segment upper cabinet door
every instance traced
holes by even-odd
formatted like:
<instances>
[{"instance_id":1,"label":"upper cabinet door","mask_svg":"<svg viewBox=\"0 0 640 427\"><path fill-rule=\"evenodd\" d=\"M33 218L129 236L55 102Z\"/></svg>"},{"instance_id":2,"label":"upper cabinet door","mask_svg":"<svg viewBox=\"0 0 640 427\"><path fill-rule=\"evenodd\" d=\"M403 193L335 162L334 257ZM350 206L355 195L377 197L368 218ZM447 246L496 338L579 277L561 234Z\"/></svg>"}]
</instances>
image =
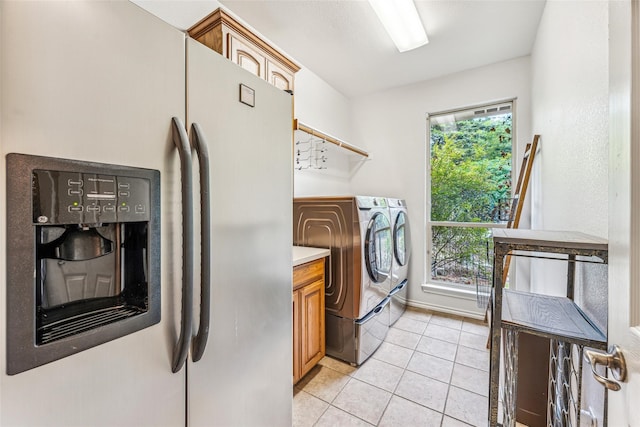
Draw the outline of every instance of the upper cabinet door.
<instances>
[{"instance_id":1,"label":"upper cabinet door","mask_svg":"<svg viewBox=\"0 0 640 427\"><path fill-rule=\"evenodd\" d=\"M251 31L222 9L218 8L193 26L188 31L189 36L219 53L246 70L270 83L280 89L293 92L294 88L294 75L300 68L296 63Z\"/></svg>"},{"instance_id":2,"label":"upper cabinet door","mask_svg":"<svg viewBox=\"0 0 640 427\"><path fill-rule=\"evenodd\" d=\"M282 90L293 91L294 78L294 74L286 68L275 62L273 60L267 59L266 78L269 83L273 85Z\"/></svg>"},{"instance_id":3,"label":"upper cabinet door","mask_svg":"<svg viewBox=\"0 0 640 427\"><path fill-rule=\"evenodd\" d=\"M230 30L227 35L228 50L226 56L233 62L239 65L244 69L261 78L266 79L266 68L267 59L258 49L253 46L242 37L234 31Z\"/></svg>"}]
</instances>

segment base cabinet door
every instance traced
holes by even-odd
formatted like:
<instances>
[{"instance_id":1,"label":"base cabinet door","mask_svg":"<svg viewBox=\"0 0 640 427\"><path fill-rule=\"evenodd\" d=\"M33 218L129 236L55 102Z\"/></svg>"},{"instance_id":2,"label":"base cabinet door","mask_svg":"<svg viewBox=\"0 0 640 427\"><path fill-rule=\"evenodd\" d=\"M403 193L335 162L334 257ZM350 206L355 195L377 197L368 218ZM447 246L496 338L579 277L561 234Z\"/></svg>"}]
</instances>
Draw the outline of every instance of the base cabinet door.
<instances>
[{"instance_id":1,"label":"base cabinet door","mask_svg":"<svg viewBox=\"0 0 640 427\"><path fill-rule=\"evenodd\" d=\"M301 331L301 376L303 376L324 357L325 351L325 335L324 286L324 280L319 280L306 286L300 290Z\"/></svg>"},{"instance_id":2,"label":"base cabinet door","mask_svg":"<svg viewBox=\"0 0 640 427\"><path fill-rule=\"evenodd\" d=\"M301 291L293 291L292 307L293 323L293 383L295 384L301 379L301 352L300 337L301 333L300 306L300 297Z\"/></svg>"},{"instance_id":3,"label":"base cabinet door","mask_svg":"<svg viewBox=\"0 0 640 427\"><path fill-rule=\"evenodd\" d=\"M325 297L324 258L294 267L293 276L293 292L292 305L293 327L293 382L296 383L318 363L324 356L326 352L325 333Z\"/></svg>"}]
</instances>

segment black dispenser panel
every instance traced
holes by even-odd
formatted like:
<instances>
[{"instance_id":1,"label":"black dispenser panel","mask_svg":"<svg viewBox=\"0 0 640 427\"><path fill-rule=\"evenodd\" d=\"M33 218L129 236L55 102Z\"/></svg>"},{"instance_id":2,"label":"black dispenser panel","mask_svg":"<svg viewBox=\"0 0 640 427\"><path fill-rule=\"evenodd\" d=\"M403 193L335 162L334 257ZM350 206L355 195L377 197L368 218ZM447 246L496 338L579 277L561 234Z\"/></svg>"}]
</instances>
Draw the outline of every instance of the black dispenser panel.
<instances>
[{"instance_id":1,"label":"black dispenser panel","mask_svg":"<svg viewBox=\"0 0 640 427\"><path fill-rule=\"evenodd\" d=\"M7 374L12 375L46 364L143 329L159 322L161 314L160 287L160 173L154 170L11 153L7 155L7 367Z\"/></svg>"},{"instance_id":2,"label":"black dispenser panel","mask_svg":"<svg viewBox=\"0 0 640 427\"><path fill-rule=\"evenodd\" d=\"M38 224L78 224L85 223L149 221L149 181L145 179L121 176L92 174L46 170L34 170L33 175L33 223Z\"/></svg>"}]
</instances>

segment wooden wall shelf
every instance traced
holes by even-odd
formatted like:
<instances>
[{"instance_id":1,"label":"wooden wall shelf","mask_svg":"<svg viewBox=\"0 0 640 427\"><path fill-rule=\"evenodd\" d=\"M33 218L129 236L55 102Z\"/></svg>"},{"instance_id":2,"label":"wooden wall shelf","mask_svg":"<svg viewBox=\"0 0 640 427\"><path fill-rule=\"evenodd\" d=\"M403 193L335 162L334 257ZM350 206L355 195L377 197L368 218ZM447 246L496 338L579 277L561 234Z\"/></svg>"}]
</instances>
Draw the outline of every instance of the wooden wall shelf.
<instances>
[{"instance_id":1,"label":"wooden wall shelf","mask_svg":"<svg viewBox=\"0 0 640 427\"><path fill-rule=\"evenodd\" d=\"M293 127L294 131L299 130L324 140L363 157L366 159L371 155L366 151L346 142L322 132L300 122L298 119L294 119L294 123Z\"/></svg>"}]
</instances>

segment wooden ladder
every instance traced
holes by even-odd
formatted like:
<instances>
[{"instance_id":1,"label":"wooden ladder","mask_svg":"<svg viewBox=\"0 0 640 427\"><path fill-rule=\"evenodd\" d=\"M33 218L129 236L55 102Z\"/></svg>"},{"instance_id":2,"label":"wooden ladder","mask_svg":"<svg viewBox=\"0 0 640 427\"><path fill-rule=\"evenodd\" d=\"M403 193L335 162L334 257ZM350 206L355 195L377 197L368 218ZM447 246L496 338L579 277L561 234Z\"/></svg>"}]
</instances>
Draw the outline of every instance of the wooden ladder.
<instances>
[{"instance_id":1,"label":"wooden ladder","mask_svg":"<svg viewBox=\"0 0 640 427\"><path fill-rule=\"evenodd\" d=\"M525 152L519 172L519 175L509 213L509 218L505 228L518 228L522 212L532 170L533 164L539 143L540 135L534 135L532 143L528 143L525 148ZM506 255L503 270L502 284L506 283L511 262L511 255ZM491 306L491 297L485 312L485 321L490 324ZM490 334L487 343L487 348L489 348L490 338Z\"/></svg>"},{"instance_id":2,"label":"wooden ladder","mask_svg":"<svg viewBox=\"0 0 640 427\"><path fill-rule=\"evenodd\" d=\"M538 146L540 135L534 135L532 143L527 143L519 175L511 205L509 218L507 222L506 228L518 228L522 212L532 170L533 164ZM511 255L507 255L505 259L505 263L503 271L502 283L506 283L509 271L509 267L511 262Z\"/></svg>"}]
</instances>

